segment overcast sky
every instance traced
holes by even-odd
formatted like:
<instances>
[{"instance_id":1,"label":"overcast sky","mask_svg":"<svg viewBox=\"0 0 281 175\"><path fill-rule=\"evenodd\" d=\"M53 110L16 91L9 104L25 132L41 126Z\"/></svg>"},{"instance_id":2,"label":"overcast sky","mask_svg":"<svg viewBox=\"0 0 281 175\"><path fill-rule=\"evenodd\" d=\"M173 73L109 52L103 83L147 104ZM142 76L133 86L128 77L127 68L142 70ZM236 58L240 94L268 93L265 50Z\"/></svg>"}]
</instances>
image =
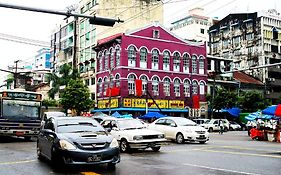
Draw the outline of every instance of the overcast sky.
<instances>
[{"instance_id":1,"label":"overcast sky","mask_svg":"<svg viewBox=\"0 0 281 175\"><path fill-rule=\"evenodd\" d=\"M280 4L279 0L163 0L163 2L168 2L165 6L165 23L168 24L176 19L186 16L188 10L195 7L202 6L205 8L205 15L212 17L222 18L230 13L262 11L262 9L266 10L270 8L276 8L280 13ZM4 8L0 7L0 20L1 22L0 33L12 35L21 37L43 41L50 42L51 31L57 26L64 17L60 16L17 10ZM7 41L0 38L0 58L1 60L0 69L7 69L7 66L13 64L14 60L24 60L31 61L36 54L36 51L40 49L40 47ZM17 5L39 8L56 10L61 11L65 11L67 6L74 4L78 4L80 0L4 0L0 0L0 3L7 4L7 3ZM0 85L3 85L3 74L1 71L0 78ZM277 5L279 1L279 6Z\"/></svg>"}]
</instances>

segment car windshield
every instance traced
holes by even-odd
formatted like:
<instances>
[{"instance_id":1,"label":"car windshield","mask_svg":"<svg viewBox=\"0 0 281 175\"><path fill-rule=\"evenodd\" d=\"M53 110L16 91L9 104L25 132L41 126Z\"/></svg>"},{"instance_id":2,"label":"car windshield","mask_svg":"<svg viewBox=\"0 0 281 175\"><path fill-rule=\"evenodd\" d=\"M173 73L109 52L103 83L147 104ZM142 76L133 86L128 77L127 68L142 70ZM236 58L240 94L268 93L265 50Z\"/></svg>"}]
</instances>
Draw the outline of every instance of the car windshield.
<instances>
[{"instance_id":1,"label":"car windshield","mask_svg":"<svg viewBox=\"0 0 281 175\"><path fill-rule=\"evenodd\" d=\"M238 124L236 122L232 121L228 122L231 124Z\"/></svg>"},{"instance_id":2,"label":"car windshield","mask_svg":"<svg viewBox=\"0 0 281 175\"><path fill-rule=\"evenodd\" d=\"M65 113L61 112L46 112L45 114L49 117L53 117L66 116Z\"/></svg>"},{"instance_id":3,"label":"car windshield","mask_svg":"<svg viewBox=\"0 0 281 175\"><path fill-rule=\"evenodd\" d=\"M83 121L79 120L81 121L58 121L58 133L72 133L89 132L105 132L104 128L101 126L100 125L100 124L93 120L94 121Z\"/></svg>"},{"instance_id":4,"label":"car windshield","mask_svg":"<svg viewBox=\"0 0 281 175\"><path fill-rule=\"evenodd\" d=\"M119 119L118 124L120 128L120 129L127 130L134 129L138 129L145 128L145 125L140 121L136 119L126 119L124 120L120 120Z\"/></svg>"},{"instance_id":5,"label":"car windshield","mask_svg":"<svg viewBox=\"0 0 281 175\"><path fill-rule=\"evenodd\" d=\"M196 126L197 124L191 120L184 118L174 118L173 120L175 121L178 126Z\"/></svg>"}]
</instances>

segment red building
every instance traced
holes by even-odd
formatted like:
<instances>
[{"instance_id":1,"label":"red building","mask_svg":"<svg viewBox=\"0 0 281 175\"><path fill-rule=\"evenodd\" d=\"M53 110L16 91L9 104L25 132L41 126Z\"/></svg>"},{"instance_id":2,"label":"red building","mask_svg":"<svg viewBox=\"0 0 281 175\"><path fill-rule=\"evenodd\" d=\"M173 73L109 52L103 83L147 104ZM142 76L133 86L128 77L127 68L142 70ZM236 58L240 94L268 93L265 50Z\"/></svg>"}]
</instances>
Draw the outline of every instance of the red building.
<instances>
[{"instance_id":1,"label":"red building","mask_svg":"<svg viewBox=\"0 0 281 175\"><path fill-rule=\"evenodd\" d=\"M148 111L159 111L158 106L162 113L175 116L187 116L188 109L193 108L194 102L200 101L200 107L206 109L206 100L205 96L207 89L207 71L206 48L205 43L198 43L187 41L180 39L163 27L157 24L153 24L128 33L117 34L110 37L99 40L95 48L97 52L97 69L96 73L97 83L97 99L98 107L93 111L99 111L106 112L110 110L112 112L116 111L138 115L144 114L146 109L146 102L148 102ZM109 92L109 87L118 87ZM109 110L109 100L111 105ZM141 84L141 88L137 85Z\"/></svg>"}]
</instances>

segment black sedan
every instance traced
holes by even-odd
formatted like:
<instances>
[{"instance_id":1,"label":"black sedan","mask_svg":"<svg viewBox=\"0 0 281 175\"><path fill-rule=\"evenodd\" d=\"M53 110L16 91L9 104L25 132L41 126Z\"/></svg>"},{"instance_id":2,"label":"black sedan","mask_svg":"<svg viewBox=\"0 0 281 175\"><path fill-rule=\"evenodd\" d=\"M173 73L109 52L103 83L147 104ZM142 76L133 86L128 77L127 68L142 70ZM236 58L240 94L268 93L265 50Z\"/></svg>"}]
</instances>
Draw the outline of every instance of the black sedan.
<instances>
[{"instance_id":1,"label":"black sedan","mask_svg":"<svg viewBox=\"0 0 281 175\"><path fill-rule=\"evenodd\" d=\"M37 145L37 154L39 159L44 157L50 160L54 165L73 164L102 164L107 163L109 168L114 168L117 163L120 162L120 153L118 144L117 140L110 135L98 122L90 118L82 117L52 117L47 120L44 126L41 130L38 136Z\"/></svg>"}]
</instances>

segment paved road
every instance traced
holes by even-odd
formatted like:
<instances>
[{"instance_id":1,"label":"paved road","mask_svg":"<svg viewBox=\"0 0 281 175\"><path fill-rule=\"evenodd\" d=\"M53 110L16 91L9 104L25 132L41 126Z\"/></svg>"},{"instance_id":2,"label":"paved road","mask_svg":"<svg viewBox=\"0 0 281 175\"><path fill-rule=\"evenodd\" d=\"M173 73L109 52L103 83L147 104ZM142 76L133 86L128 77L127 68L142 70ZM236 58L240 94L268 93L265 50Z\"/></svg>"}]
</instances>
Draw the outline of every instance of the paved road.
<instances>
[{"instance_id":1,"label":"paved road","mask_svg":"<svg viewBox=\"0 0 281 175\"><path fill-rule=\"evenodd\" d=\"M246 132L229 132L222 135L216 133L212 133L210 142L206 144L192 144L188 143L180 145L170 143L162 147L160 152L155 153L149 150L145 151L138 151L131 154L121 154L121 163L118 164L115 170L107 170L104 165L89 167L85 166L75 167L71 167L61 170L54 170L46 160L42 162L37 160L35 151L36 141L26 142L21 139L9 138L0 138L0 175L60 175L64 174L75 175L93 175L97 174L114 175L169 175L173 174L178 175L191 175L195 174L210 175L230 175L235 174L258 175L281 175L281 143L266 142L260 141L253 141L248 137Z\"/></svg>"}]
</instances>

